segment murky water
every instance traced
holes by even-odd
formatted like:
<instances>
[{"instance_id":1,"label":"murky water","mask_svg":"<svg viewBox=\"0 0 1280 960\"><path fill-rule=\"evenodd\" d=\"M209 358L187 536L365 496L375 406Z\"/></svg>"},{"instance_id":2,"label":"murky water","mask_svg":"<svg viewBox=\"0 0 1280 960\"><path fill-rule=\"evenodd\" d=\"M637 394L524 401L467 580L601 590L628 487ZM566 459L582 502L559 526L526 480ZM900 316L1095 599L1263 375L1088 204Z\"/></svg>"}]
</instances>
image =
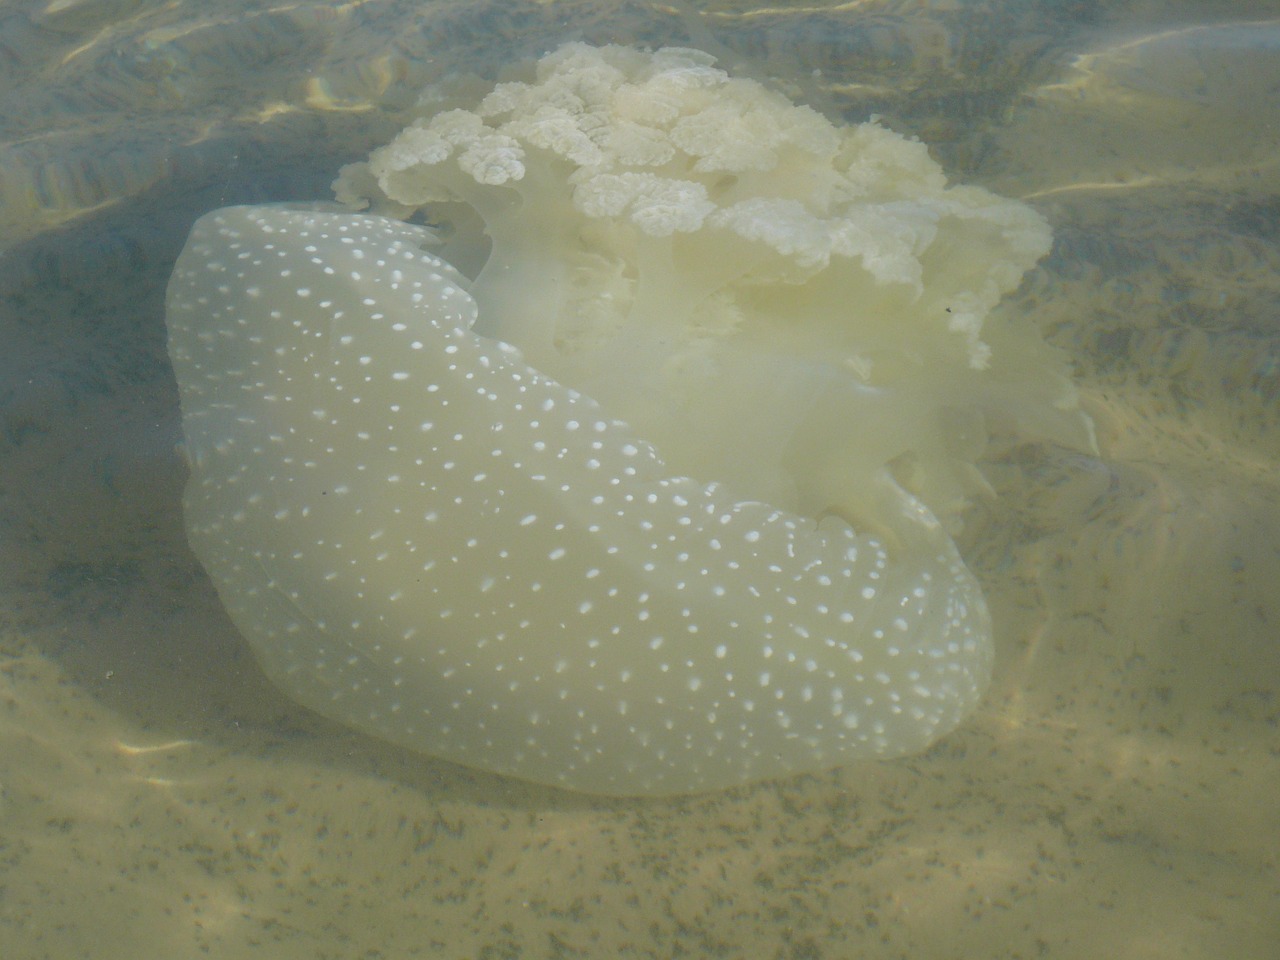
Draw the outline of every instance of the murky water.
<instances>
[{"instance_id":1,"label":"murky water","mask_svg":"<svg viewBox=\"0 0 1280 960\"><path fill-rule=\"evenodd\" d=\"M1280 549L1280 8L1276 4L897 2L759 6L732 2L697 16L662 5L582 3L153 4L144 0L15 4L0 15L0 224L0 691L0 951L6 958L283 957L1272 957L1279 934ZM162 290L188 226L198 213L226 203L324 195L336 169L399 129L396 114L425 82L543 50L569 36L599 42L692 43L854 122L872 114L924 140L954 178L1029 200L1054 223L1056 248L1006 308L1030 313L1070 359L1099 436L1100 457L1034 444L993 450L983 468L998 496L972 508L960 544L990 598L999 646L995 681L978 715L924 756L680 801L602 800L543 790L409 754L317 719L268 686L187 549L181 522L177 402L164 345Z\"/></svg>"}]
</instances>

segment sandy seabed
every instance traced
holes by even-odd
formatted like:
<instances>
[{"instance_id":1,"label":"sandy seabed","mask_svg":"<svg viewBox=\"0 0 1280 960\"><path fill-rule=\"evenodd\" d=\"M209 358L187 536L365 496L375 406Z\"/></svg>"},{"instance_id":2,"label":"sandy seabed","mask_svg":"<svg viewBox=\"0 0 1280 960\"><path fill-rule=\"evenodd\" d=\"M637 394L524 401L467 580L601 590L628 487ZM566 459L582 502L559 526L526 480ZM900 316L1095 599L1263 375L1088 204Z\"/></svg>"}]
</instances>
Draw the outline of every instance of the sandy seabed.
<instances>
[{"instance_id":1,"label":"sandy seabed","mask_svg":"<svg viewBox=\"0 0 1280 960\"><path fill-rule=\"evenodd\" d=\"M0 398L0 948L4 958L455 958L652 957L849 958L1271 958L1280 939L1280 547L1280 215L1269 103L1258 94L1280 69L1249 66L1247 37L1276 44L1276 22L1210 32L1152 30L1109 43L1082 32L1078 57L1055 56L1051 79L1025 88L999 125L945 147L966 177L1036 204L1054 223L1058 246L1007 309L1032 311L1076 366L1084 404L1097 424L1101 456L1024 445L997 452L984 467L998 497L975 507L960 543L989 595L999 644L995 682L979 714L925 755L703 797L664 801L608 800L539 789L410 754L338 728L293 705L264 681L184 543L176 394L166 369L160 299L189 216L229 198L191 191L177 205L149 186L61 225L46 223L2 260Z\"/></svg>"}]
</instances>

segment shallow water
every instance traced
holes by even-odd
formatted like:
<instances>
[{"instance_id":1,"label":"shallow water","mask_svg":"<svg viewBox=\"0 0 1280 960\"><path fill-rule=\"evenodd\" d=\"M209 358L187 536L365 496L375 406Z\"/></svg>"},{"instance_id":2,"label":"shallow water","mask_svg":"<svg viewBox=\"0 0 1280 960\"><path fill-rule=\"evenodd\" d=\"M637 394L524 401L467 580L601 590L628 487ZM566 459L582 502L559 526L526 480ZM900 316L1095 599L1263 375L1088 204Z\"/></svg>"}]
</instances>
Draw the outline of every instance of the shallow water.
<instances>
[{"instance_id":1,"label":"shallow water","mask_svg":"<svg viewBox=\"0 0 1280 960\"><path fill-rule=\"evenodd\" d=\"M1280 172L1277 167L1280 12L1275 4L914 2L753 6L730 2L699 18L638 4L368 2L357 6L84 2L21 3L2 14L0 340L0 936L5 958L182 956L253 957L1273 957L1280 927L1277 725L1280 721ZM990 598L999 643L996 679L978 715L924 756L680 801L602 800L543 790L406 753L321 721L268 686L187 549L181 525L177 403L163 341L162 287L192 218L223 203L324 195L335 170L399 128L394 114L423 82L539 50L571 35L595 41L693 42L855 121L877 112L895 129L918 134L955 178L1028 199L1054 223L1056 247L1007 308L1030 312L1070 358L1099 435L1100 457L1027 444L993 452L983 469L999 495L973 508L960 544Z\"/></svg>"}]
</instances>

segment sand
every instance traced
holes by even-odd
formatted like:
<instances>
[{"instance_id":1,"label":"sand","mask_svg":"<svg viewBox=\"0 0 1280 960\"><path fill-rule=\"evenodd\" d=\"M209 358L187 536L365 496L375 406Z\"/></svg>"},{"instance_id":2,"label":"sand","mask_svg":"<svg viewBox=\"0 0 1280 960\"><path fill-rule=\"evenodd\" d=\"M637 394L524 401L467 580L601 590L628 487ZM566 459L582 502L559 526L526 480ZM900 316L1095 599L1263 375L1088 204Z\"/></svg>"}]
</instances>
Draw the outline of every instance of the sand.
<instances>
[{"instance_id":1,"label":"sand","mask_svg":"<svg viewBox=\"0 0 1280 960\"><path fill-rule=\"evenodd\" d=\"M50 173L86 172L80 187L29 193L23 237L0 257L0 947L5 960L162 957L367 958L739 957L762 958L1270 958L1280 935L1280 753L1280 327L1280 229L1272 106L1258 92L1276 81L1277 23L1175 34L1134 14L1123 32L1083 28L1036 54L1011 88L989 85L970 124L953 126L958 99L891 98L892 123L938 134L935 150L961 178L1032 200L1054 221L1058 246L1007 309L1029 312L1069 355L1099 434L1100 456L1026 445L994 451L985 469L998 497L975 506L960 542L990 598L999 645L996 679L978 715L923 756L670 802L597 799L535 788L408 753L334 726L293 705L263 679L183 541L176 397L164 351L160 297L189 220L221 202L322 192L333 168L387 132L372 111L341 110L376 88L392 101L410 71L331 52L406 15L403 4L328 15L300 6L255 29L268 37L290 28L333 55L272 68L281 111L257 126L193 93L225 58L196 59L173 20L162 36L146 4L80 4L60 15L62 70L91 61L102 77L109 44L136 53L146 32L173 99L132 157L170 152L172 168L68 160ZM876 16L901 40L941 29L951 92L986 75L967 72L948 5L884 4ZM478 4L435 7L463 46L480 43ZM803 51L801 21L777 14L767 36ZM536 6L518 22L553 35L556 17ZM220 73L222 90L248 86L253 64ZM46 44L54 5L29 5ZM829 95L848 106L868 93L832 82ZM652 33L667 21L630 11ZM30 149L11 128L5 150Z\"/></svg>"}]
</instances>

